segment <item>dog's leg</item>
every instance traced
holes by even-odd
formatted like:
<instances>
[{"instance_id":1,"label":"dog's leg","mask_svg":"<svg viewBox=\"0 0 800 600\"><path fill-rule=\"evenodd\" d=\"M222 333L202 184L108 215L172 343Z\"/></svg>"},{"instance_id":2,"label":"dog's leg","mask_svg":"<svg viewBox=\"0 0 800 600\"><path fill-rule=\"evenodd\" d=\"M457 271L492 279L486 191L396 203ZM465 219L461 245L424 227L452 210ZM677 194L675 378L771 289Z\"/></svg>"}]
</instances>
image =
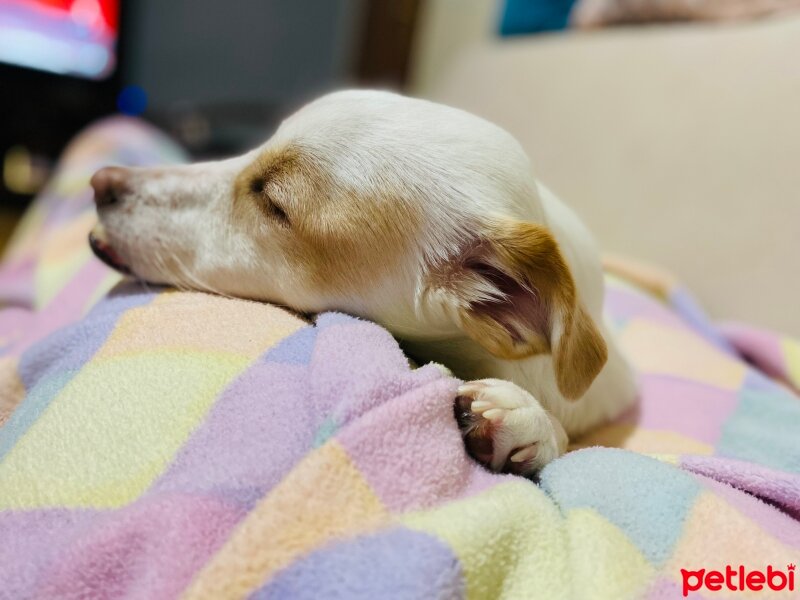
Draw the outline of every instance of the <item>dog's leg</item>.
<instances>
[{"instance_id":1,"label":"dog's leg","mask_svg":"<svg viewBox=\"0 0 800 600\"><path fill-rule=\"evenodd\" d=\"M497 379L485 379L467 382L460 387L455 407L456 415L468 451L474 458L493 470L528 475L536 472L566 451L567 436L561 424L541 406L531 394L511 382Z\"/></svg>"}]
</instances>

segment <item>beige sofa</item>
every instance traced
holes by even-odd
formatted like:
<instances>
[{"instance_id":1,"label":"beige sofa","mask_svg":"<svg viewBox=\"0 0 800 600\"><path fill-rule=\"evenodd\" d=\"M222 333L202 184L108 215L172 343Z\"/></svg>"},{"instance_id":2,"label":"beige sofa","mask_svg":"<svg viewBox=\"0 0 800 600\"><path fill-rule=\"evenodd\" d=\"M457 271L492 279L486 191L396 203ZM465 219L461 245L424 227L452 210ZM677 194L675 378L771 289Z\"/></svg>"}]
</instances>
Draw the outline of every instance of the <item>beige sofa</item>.
<instances>
[{"instance_id":1,"label":"beige sofa","mask_svg":"<svg viewBox=\"0 0 800 600\"><path fill-rule=\"evenodd\" d=\"M584 217L605 250L660 263L685 280L714 318L745 320L800 336L800 18L795 17L732 25L685 25L631 28L501 39L494 35L496 3L482 0L429 0L416 46L413 91L418 95L461 107L493 120L516 135L528 152L538 176Z\"/></svg>"}]
</instances>

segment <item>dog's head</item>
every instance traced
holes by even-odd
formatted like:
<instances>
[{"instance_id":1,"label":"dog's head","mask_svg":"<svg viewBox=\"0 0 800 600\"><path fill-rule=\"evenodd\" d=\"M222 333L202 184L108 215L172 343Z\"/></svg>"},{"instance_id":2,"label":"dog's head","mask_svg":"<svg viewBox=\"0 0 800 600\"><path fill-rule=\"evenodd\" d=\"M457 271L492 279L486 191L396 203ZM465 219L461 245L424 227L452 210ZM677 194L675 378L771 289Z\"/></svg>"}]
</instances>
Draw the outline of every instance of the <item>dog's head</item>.
<instances>
[{"instance_id":1,"label":"dog's head","mask_svg":"<svg viewBox=\"0 0 800 600\"><path fill-rule=\"evenodd\" d=\"M537 189L525 152L509 134L484 120L452 108L382 92L352 91L327 95L294 113L263 146L242 156L219 162L155 169L105 168L92 178L100 222L90 239L95 252L110 264L149 281L280 303L301 311L342 310L377 321L401 337L418 340L468 336L494 356L511 359L551 352L559 389L566 398L580 397L605 362L607 348L583 305L570 269L545 222Z\"/></svg>"}]
</instances>

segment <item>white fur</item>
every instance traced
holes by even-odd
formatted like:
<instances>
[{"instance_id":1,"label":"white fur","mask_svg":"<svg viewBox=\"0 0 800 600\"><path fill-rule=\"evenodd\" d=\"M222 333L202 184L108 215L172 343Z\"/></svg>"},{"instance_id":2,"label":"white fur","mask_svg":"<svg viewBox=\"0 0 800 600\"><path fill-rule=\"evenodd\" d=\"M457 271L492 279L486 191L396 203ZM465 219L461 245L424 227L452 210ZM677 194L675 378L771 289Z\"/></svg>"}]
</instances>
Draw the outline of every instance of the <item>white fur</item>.
<instances>
[{"instance_id":1,"label":"white fur","mask_svg":"<svg viewBox=\"0 0 800 600\"><path fill-rule=\"evenodd\" d=\"M119 202L98 210L107 241L140 278L244 297L282 303L301 311L343 310L375 321L389 328L415 356L444 363L463 379L491 378L511 381L527 391L525 401L504 382L496 382L496 395L516 396L515 402L548 410L573 437L619 414L635 400L632 375L602 319L603 283L598 253L591 236L575 214L535 180L526 154L512 136L490 123L460 110L383 92L349 91L325 96L294 113L263 146L235 159L187 166L130 170ZM426 284L427 268L452 257L479 224L492 215L545 225L557 240L574 278L577 293L605 339L609 353L608 362L582 399L569 402L558 391L550 354L505 361L491 355L463 333L452 300ZM270 190L291 213L311 204L326 213L324 224L336 229L348 215L337 213L337 200L347 192L369 202L396 202L408 214L415 214L422 226L390 269L383 264L381 243L364 232L351 231L346 235L363 236L376 258L370 287L322 291L298 269L297 258L286 253L278 240L292 232L277 231L271 222L236 224L231 217L233 184L238 174L264 152L292 145L303 149L324 166L328 196L309 198L305 188ZM507 417L508 450L541 442L537 466L564 451L546 440L558 439L547 419Z\"/></svg>"}]
</instances>

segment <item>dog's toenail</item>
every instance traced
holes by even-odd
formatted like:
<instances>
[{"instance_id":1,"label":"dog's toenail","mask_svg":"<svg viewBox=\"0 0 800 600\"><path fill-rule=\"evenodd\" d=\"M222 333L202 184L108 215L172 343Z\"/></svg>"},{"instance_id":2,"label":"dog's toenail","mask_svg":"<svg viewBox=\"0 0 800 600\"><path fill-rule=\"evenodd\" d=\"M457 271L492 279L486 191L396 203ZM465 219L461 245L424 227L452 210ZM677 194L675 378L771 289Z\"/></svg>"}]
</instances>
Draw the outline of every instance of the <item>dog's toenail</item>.
<instances>
[{"instance_id":1,"label":"dog's toenail","mask_svg":"<svg viewBox=\"0 0 800 600\"><path fill-rule=\"evenodd\" d=\"M533 458L537 455L538 451L538 445L533 445L520 450L512 455L509 460L516 463L524 462Z\"/></svg>"},{"instance_id":2,"label":"dog's toenail","mask_svg":"<svg viewBox=\"0 0 800 600\"><path fill-rule=\"evenodd\" d=\"M493 406L491 402L477 400L472 402L470 409L474 412L480 412L488 409Z\"/></svg>"},{"instance_id":3,"label":"dog's toenail","mask_svg":"<svg viewBox=\"0 0 800 600\"><path fill-rule=\"evenodd\" d=\"M481 414L486 419L491 421L500 420L503 418L505 411L501 409L494 408L486 411Z\"/></svg>"}]
</instances>

